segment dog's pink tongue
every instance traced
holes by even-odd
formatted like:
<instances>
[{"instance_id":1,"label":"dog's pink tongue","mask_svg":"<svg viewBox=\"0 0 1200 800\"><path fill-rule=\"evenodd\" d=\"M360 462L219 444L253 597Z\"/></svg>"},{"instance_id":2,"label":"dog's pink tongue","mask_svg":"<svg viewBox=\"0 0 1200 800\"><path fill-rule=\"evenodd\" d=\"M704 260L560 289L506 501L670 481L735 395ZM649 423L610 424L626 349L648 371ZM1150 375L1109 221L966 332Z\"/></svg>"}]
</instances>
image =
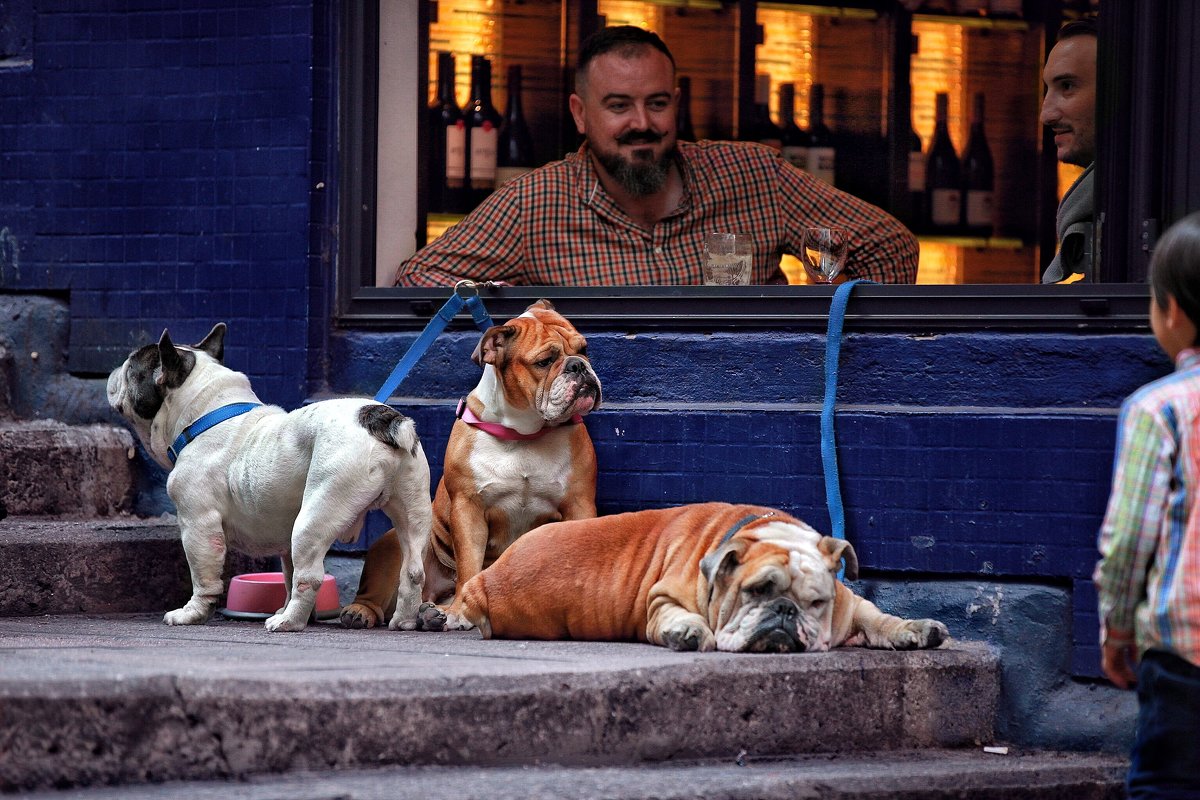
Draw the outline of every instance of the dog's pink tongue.
<instances>
[{"instance_id":1,"label":"dog's pink tongue","mask_svg":"<svg viewBox=\"0 0 1200 800\"><path fill-rule=\"evenodd\" d=\"M576 399L573 411L576 414L585 414L591 411L595 405L595 398L589 395L585 395Z\"/></svg>"}]
</instances>

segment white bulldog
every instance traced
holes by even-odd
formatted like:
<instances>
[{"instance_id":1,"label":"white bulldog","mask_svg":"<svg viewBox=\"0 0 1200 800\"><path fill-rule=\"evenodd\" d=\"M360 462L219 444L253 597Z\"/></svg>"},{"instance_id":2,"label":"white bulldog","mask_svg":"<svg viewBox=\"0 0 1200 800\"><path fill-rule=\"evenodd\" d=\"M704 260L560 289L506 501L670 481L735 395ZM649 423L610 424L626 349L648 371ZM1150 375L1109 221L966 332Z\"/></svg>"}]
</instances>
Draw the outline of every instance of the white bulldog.
<instances>
[{"instance_id":1,"label":"white bulldog","mask_svg":"<svg viewBox=\"0 0 1200 800\"><path fill-rule=\"evenodd\" d=\"M269 631L301 631L308 623L324 573L324 555L335 540L348 541L356 535L368 510L383 509L399 534L402 552L396 607L389 626L394 629L414 629L424 577L422 558L429 539L432 522L429 467L412 421L389 407L363 398L320 401L287 414L278 406L262 405L245 376L222 365L225 325L219 322L199 345L176 347L165 330L159 342L136 350L108 377L108 403L129 422L153 458L170 472L166 491L176 506L194 593L188 603L163 617L168 625L202 624L210 618L223 591L222 574L227 546L255 556L280 554L287 588L286 605L264 623Z\"/></svg>"}]
</instances>

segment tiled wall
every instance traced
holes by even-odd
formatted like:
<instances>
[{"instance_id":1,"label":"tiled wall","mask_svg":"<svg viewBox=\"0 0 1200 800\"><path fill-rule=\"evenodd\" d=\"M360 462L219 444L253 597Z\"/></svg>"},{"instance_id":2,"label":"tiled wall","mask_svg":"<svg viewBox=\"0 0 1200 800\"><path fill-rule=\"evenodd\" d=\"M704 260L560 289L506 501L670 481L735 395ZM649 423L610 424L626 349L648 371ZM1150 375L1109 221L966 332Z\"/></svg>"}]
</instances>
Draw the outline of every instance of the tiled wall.
<instances>
[{"instance_id":1,"label":"tiled wall","mask_svg":"<svg viewBox=\"0 0 1200 800\"><path fill-rule=\"evenodd\" d=\"M1072 668L1078 674L1097 674L1095 593L1090 578L1096 559L1095 544L1109 486L1117 413L1121 400L1135 388L1171 369L1150 336L987 333L950 333L940 335L850 334L843 346L835 423L847 532L864 569L875 575L916 575L971 581L1041 583L1072 588L1075 626ZM601 514L715 499L781 507L825 531L829 526L820 453L819 415L823 391L824 335L788 332L723 334L590 332L589 353L605 388L605 403L585 420L598 452L598 504ZM454 400L472 389L480 371L469 359L478 333L445 333L396 393L396 405L415 419L436 479L453 419ZM414 335L347 333L332 338L330 384L339 391L373 395Z\"/></svg>"},{"instance_id":2,"label":"tiled wall","mask_svg":"<svg viewBox=\"0 0 1200 800\"><path fill-rule=\"evenodd\" d=\"M330 42L326 3L309 1L172 3L144 0L117 3L88 0L16 1L34 28L27 59L0 63L0 250L0 289L69 290L72 319L70 368L77 373L104 374L132 347L156 338L168 325L178 341L197 341L216 320L230 323L229 352L256 376L256 387L268 402L297 405L309 389L310 350L324 337L327 301L324 274L328 223L319 183L329 186Z\"/></svg>"}]
</instances>

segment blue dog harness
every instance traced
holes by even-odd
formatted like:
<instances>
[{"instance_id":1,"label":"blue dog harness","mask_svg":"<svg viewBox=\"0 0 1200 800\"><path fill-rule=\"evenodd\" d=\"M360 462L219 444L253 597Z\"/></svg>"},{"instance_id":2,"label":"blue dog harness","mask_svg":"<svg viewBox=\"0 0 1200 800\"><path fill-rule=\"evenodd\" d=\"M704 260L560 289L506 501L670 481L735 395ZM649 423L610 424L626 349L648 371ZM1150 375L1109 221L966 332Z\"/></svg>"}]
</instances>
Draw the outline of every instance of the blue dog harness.
<instances>
[{"instance_id":1,"label":"blue dog harness","mask_svg":"<svg viewBox=\"0 0 1200 800\"><path fill-rule=\"evenodd\" d=\"M262 405L262 403L250 402L243 402L225 405L207 413L185 428L166 451L169 459L173 465L185 446L202 433L223 422L246 413Z\"/></svg>"}]
</instances>

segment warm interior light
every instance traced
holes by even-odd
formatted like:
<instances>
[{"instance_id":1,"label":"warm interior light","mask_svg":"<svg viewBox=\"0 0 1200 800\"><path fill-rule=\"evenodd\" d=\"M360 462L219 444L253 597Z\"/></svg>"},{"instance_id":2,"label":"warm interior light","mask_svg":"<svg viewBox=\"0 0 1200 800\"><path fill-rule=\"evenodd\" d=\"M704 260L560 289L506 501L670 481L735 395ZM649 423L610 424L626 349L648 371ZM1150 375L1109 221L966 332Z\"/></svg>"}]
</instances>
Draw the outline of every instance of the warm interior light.
<instances>
[{"instance_id":1,"label":"warm interior light","mask_svg":"<svg viewBox=\"0 0 1200 800\"><path fill-rule=\"evenodd\" d=\"M662 9L659 5L643 0L600 0L597 4L597 13L604 17L606 26L631 25L662 34Z\"/></svg>"},{"instance_id":2,"label":"warm interior light","mask_svg":"<svg viewBox=\"0 0 1200 800\"><path fill-rule=\"evenodd\" d=\"M812 83L815 28L812 15L792 10L760 6L756 18L763 29L763 43L755 47L755 72L770 74L771 89L769 104L772 118L782 124L779 107L779 86L783 83L792 83L795 87L795 108L796 124L803 128L808 126L808 105L809 90Z\"/></svg>"},{"instance_id":3,"label":"warm interior light","mask_svg":"<svg viewBox=\"0 0 1200 800\"><path fill-rule=\"evenodd\" d=\"M910 73L912 100L912 124L922 140L923 147L928 150L934 132L936 93L946 93L949 97L949 113L948 124L955 147L960 153L966 144L967 124L962 112L964 106L963 87L966 58L966 39L963 26L954 24L929 21L914 21L912 27L917 43L917 51L913 54Z\"/></svg>"},{"instance_id":4,"label":"warm interior light","mask_svg":"<svg viewBox=\"0 0 1200 800\"><path fill-rule=\"evenodd\" d=\"M429 31L429 74L428 101L433 102L437 91L437 51L449 51L455 55L455 91L460 108L470 102L471 55L484 55L494 60L502 39L501 8L502 0L438 0L437 22L431 23ZM497 74L497 65L493 62L493 75Z\"/></svg>"}]
</instances>

